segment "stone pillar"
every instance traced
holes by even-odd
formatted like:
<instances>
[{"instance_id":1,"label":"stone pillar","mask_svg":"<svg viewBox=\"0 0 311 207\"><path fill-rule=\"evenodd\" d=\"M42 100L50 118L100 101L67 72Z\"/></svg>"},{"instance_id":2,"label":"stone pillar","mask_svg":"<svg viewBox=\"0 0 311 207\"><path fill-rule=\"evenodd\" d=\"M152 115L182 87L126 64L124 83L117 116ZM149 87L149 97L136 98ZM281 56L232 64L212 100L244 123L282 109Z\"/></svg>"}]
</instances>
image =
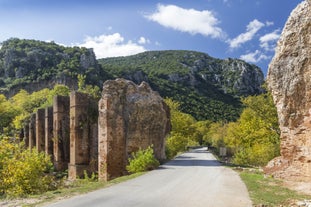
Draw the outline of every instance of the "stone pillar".
<instances>
[{"instance_id":1,"label":"stone pillar","mask_svg":"<svg viewBox=\"0 0 311 207\"><path fill-rule=\"evenodd\" d=\"M53 150L53 107L48 107L46 108L45 109L45 150L46 154L50 155L53 160L54 155Z\"/></svg>"},{"instance_id":2,"label":"stone pillar","mask_svg":"<svg viewBox=\"0 0 311 207\"><path fill-rule=\"evenodd\" d=\"M32 114L29 121L29 145L28 143L29 149L31 149L36 146L36 131L35 127L36 119L36 115L34 114Z\"/></svg>"},{"instance_id":3,"label":"stone pillar","mask_svg":"<svg viewBox=\"0 0 311 207\"><path fill-rule=\"evenodd\" d=\"M145 149L149 146L153 146L155 157L160 160L165 159L165 138L170 130L170 116L169 109L157 92L152 91L149 85L144 82L138 86L131 81L120 79L113 81L106 81L103 88L102 97L99 103L99 173L99 179L108 180L122 175L126 173L126 168L128 157L131 152L135 152L140 149Z\"/></svg>"},{"instance_id":4,"label":"stone pillar","mask_svg":"<svg viewBox=\"0 0 311 207\"><path fill-rule=\"evenodd\" d=\"M55 169L59 171L68 169L69 158L70 156L69 147L69 139L70 141L69 133L70 129L69 124L69 97L63 96L55 96L53 102L53 133L54 145L53 143L54 151L54 163Z\"/></svg>"},{"instance_id":5,"label":"stone pillar","mask_svg":"<svg viewBox=\"0 0 311 207\"><path fill-rule=\"evenodd\" d=\"M69 179L73 180L78 177L82 177L85 171L89 173L94 172L95 168L91 169L91 165L97 162L97 160L92 160L94 152L94 143L97 142L97 134L93 134L94 132L94 123L97 123L98 117L98 108L96 102L87 94L76 92L72 92L70 95L70 154L69 175Z\"/></svg>"},{"instance_id":6,"label":"stone pillar","mask_svg":"<svg viewBox=\"0 0 311 207\"><path fill-rule=\"evenodd\" d=\"M104 180L110 180L117 177L122 176L125 172L125 166L127 161L126 148L125 129L125 125L123 117L123 105L121 104L124 100L125 96L122 96L123 91L118 88L118 86L110 85L105 85L102 94L103 94L101 99L99 102L98 134L99 144L98 142L99 164L99 179ZM112 94L114 90L117 94Z\"/></svg>"},{"instance_id":7,"label":"stone pillar","mask_svg":"<svg viewBox=\"0 0 311 207\"><path fill-rule=\"evenodd\" d=\"M36 147L39 152L45 151L45 109L38 109L36 113L36 126L35 128L36 132Z\"/></svg>"},{"instance_id":8,"label":"stone pillar","mask_svg":"<svg viewBox=\"0 0 311 207\"><path fill-rule=\"evenodd\" d=\"M29 146L29 122L27 121L24 126L24 139L25 147L28 148Z\"/></svg>"}]
</instances>

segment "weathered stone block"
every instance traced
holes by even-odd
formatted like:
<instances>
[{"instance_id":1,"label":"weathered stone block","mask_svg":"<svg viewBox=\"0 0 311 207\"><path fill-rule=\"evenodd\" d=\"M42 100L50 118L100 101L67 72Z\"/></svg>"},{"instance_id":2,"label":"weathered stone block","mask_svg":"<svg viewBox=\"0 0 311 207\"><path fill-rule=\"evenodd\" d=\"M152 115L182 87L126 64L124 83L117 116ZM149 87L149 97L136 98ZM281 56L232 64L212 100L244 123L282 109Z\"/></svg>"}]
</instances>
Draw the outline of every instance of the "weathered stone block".
<instances>
[{"instance_id":1,"label":"weathered stone block","mask_svg":"<svg viewBox=\"0 0 311 207\"><path fill-rule=\"evenodd\" d=\"M45 153L51 156L52 160L54 158L53 147L53 107L49 107L45 108Z\"/></svg>"},{"instance_id":2,"label":"weathered stone block","mask_svg":"<svg viewBox=\"0 0 311 207\"><path fill-rule=\"evenodd\" d=\"M23 132L24 130L24 136L23 141L24 139L25 147L28 148L29 146L29 121L28 119L25 123L23 128L24 128Z\"/></svg>"},{"instance_id":3,"label":"weathered stone block","mask_svg":"<svg viewBox=\"0 0 311 207\"><path fill-rule=\"evenodd\" d=\"M39 152L44 151L45 151L45 109L38 109L36 113L36 124L35 128L36 132L36 147Z\"/></svg>"},{"instance_id":4,"label":"weathered stone block","mask_svg":"<svg viewBox=\"0 0 311 207\"><path fill-rule=\"evenodd\" d=\"M97 171L89 165L93 162L97 163L97 148L95 152L94 147L97 147L96 143L98 142L97 135L97 130L94 131L94 124L97 129L98 111L98 107L96 102L87 94L76 92L72 92L70 95L70 154L69 175L69 179L74 179L78 176L79 177L83 176L85 170L90 173Z\"/></svg>"},{"instance_id":5,"label":"weathered stone block","mask_svg":"<svg viewBox=\"0 0 311 207\"><path fill-rule=\"evenodd\" d=\"M32 114L29 121L29 143L28 145L30 149L31 149L36 146L36 129L35 125L36 121L36 115L34 114Z\"/></svg>"},{"instance_id":6,"label":"weathered stone block","mask_svg":"<svg viewBox=\"0 0 311 207\"><path fill-rule=\"evenodd\" d=\"M54 145L53 143L54 151L54 165L56 170L64 170L68 168L70 153L69 148L70 150L69 143L70 138L69 113L69 97L61 96L55 96L53 102L53 137Z\"/></svg>"},{"instance_id":7,"label":"weathered stone block","mask_svg":"<svg viewBox=\"0 0 311 207\"><path fill-rule=\"evenodd\" d=\"M147 83L143 82L138 86L132 82L122 79L118 79L114 81L105 81L103 88L102 97L99 103L99 158L99 179L108 180L120 176L126 173L126 167L128 158L131 153L137 151L139 148L144 149L152 145L157 159L165 159L165 138L170 129L170 118L169 109L163 101L159 94L153 91Z\"/></svg>"}]
</instances>

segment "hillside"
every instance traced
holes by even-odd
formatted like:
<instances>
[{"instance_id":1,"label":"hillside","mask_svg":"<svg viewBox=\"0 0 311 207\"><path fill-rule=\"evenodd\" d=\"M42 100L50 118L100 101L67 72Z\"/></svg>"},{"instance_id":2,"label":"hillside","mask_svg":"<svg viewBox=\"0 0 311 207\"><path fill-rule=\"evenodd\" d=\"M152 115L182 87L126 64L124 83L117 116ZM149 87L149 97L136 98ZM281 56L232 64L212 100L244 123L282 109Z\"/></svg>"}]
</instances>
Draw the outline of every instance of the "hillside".
<instances>
[{"instance_id":1,"label":"hillside","mask_svg":"<svg viewBox=\"0 0 311 207\"><path fill-rule=\"evenodd\" d=\"M51 88L56 84L63 84L67 85L72 89L77 89L77 75L82 74L86 75L86 82L89 84L101 86L103 78L107 79L108 77L98 64L92 49L73 47L65 47L52 42L47 42L32 40L26 40L14 38L9 39L9 40L2 42L0 52L0 92L8 96L12 96L21 89L25 89L29 92L37 91L43 88Z\"/></svg>"},{"instance_id":2,"label":"hillside","mask_svg":"<svg viewBox=\"0 0 311 207\"><path fill-rule=\"evenodd\" d=\"M237 59L227 59L223 60L214 58L206 54L192 51L150 51L131 56L100 59L99 62L105 71L114 77L123 77L132 80L137 83L143 81L147 82L164 97L170 97L181 103L182 111L189 113L199 119L208 119L213 121L220 120L225 120L230 121L236 119L240 113L241 105L239 97L257 94L262 92L261 86L264 80L262 71L256 66Z\"/></svg>"},{"instance_id":3,"label":"hillside","mask_svg":"<svg viewBox=\"0 0 311 207\"><path fill-rule=\"evenodd\" d=\"M239 97L257 94L263 91L260 87L263 82L263 74L259 68L237 59L228 59L224 60L213 58L206 54L192 51L150 51L127 57L108 58L97 60L92 49L62 46L52 42L46 42L13 38L1 43L0 56L0 92L10 98L21 89L32 92L47 88L51 88L56 84L65 84L72 90L77 89L77 78L78 74L86 75L86 83L90 85L96 85L101 88L105 80L121 77L132 80L138 84L142 81L148 82L154 90L158 91L162 97L169 97L181 103L181 111L191 114L198 120L208 119L214 121L223 120L228 121L235 120L239 115L242 107Z\"/></svg>"}]
</instances>

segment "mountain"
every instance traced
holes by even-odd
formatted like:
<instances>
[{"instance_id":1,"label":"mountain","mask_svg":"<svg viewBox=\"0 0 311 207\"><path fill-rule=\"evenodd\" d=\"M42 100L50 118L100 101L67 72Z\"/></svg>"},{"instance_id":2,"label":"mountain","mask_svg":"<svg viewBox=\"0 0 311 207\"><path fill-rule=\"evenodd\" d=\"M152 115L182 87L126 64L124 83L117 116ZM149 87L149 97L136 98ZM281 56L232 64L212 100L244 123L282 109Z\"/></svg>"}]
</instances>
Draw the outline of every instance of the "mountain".
<instances>
[{"instance_id":1,"label":"mountain","mask_svg":"<svg viewBox=\"0 0 311 207\"><path fill-rule=\"evenodd\" d=\"M154 90L158 91L162 97L168 97L179 102L183 112L191 114L198 120L225 121L232 121L239 117L242 107L239 97L262 93L261 86L264 80L262 71L256 66L237 59L230 58L223 60L214 58L204 53L189 51L150 51L131 56L124 57L108 58L97 60L92 49L76 47L65 47L52 42L47 42L12 38L1 43L0 56L0 92L10 98L21 89L32 92L47 88L51 88L56 84L64 84L73 90L78 89L77 78L78 74L85 75L86 84L99 86L101 88L104 81L120 77L129 79L139 84L142 80L148 82Z\"/></svg>"},{"instance_id":2,"label":"mountain","mask_svg":"<svg viewBox=\"0 0 311 207\"><path fill-rule=\"evenodd\" d=\"M249 64L241 60L228 58L224 60L214 58L204 53L192 51L170 50L172 51L150 51L131 56L124 57L106 58L98 60L104 70L114 77L121 77L129 79L137 83L143 81L147 82L164 97L170 97L181 103L181 110L191 114L196 118L200 120L207 119L214 121L221 120L231 121L236 119L239 115L242 107L238 97L258 94L263 92L261 86L265 80L261 69L254 65Z\"/></svg>"},{"instance_id":3,"label":"mountain","mask_svg":"<svg viewBox=\"0 0 311 207\"><path fill-rule=\"evenodd\" d=\"M92 49L73 47L65 47L52 42L47 42L32 40L26 40L14 38L9 39L9 40L2 42L0 52L0 92L8 96L12 96L21 89L25 89L30 92L31 92L45 88L51 88L56 84L63 84L67 85L72 89L77 89L77 74L84 74L86 77L86 83L101 86L102 82L102 78L109 78L99 66Z\"/></svg>"}]
</instances>

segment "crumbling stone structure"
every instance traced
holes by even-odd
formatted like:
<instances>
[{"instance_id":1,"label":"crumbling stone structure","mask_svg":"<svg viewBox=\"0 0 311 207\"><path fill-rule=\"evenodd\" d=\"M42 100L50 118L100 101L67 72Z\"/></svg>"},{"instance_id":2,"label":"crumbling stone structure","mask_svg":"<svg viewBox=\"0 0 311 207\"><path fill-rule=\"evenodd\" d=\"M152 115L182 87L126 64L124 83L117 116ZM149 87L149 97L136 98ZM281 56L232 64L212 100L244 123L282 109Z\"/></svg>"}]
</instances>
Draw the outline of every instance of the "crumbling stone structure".
<instances>
[{"instance_id":1,"label":"crumbling stone structure","mask_svg":"<svg viewBox=\"0 0 311 207\"><path fill-rule=\"evenodd\" d=\"M102 98L99 103L89 96L89 95L77 92L71 92L70 97L60 96L55 96L53 102L53 107L49 107L45 109L40 109L33 115L24 127L24 140L29 148L37 147L38 151L45 151L51 158L57 171L62 171L68 169L69 179L75 179L84 175L84 171L90 174L94 172L98 172L101 179L108 180L125 174L127 162L131 153L141 149L145 149L149 146L153 146L156 158L160 160L165 159L165 138L170 130L170 118L169 109L160 96L150 88L148 84L144 82L138 86L132 82L122 79L116 79L118 80L105 82L103 87Z\"/></svg>"},{"instance_id":2,"label":"crumbling stone structure","mask_svg":"<svg viewBox=\"0 0 311 207\"><path fill-rule=\"evenodd\" d=\"M73 92L70 95L70 154L69 175L69 179L74 179L77 177L81 177L84 173L84 171L91 173L97 171L98 141L98 135L97 131L98 125L98 104L88 95L83 93Z\"/></svg>"},{"instance_id":3,"label":"crumbling stone structure","mask_svg":"<svg viewBox=\"0 0 311 207\"><path fill-rule=\"evenodd\" d=\"M46 154L50 155L53 162L54 157L53 144L53 107L48 107L46 108L45 109L45 132L44 130L45 136L45 150Z\"/></svg>"},{"instance_id":4,"label":"crumbling stone structure","mask_svg":"<svg viewBox=\"0 0 311 207\"><path fill-rule=\"evenodd\" d=\"M35 127L36 133L36 147L39 152L44 151L45 151L45 109L38 109L36 113L35 114L36 122Z\"/></svg>"},{"instance_id":5,"label":"crumbling stone structure","mask_svg":"<svg viewBox=\"0 0 311 207\"><path fill-rule=\"evenodd\" d=\"M68 169L69 157L70 153L69 152L69 145L70 135L69 120L70 122L69 115L69 106L70 102L69 97L63 96L55 96L53 102L53 133L54 149L53 147L54 155L54 165L56 170L63 170Z\"/></svg>"},{"instance_id":6,"label":"crumbling stone structure","mask_svg":"<svg viewBox=\"0 0 311 207\"><path fill-rule=\"evenodd\" d=\"M127 161L131 153L140 149L145 149L149 146L153 146L155 157L160 160L165 159L165 138L170 130L170 118L169 109L159 94L153 91L147 83L143 82L138 86L131 81L120 79L113 81L106 81L103 86L102 97L99 103L99 179L108 180L126 174L126 169Z\"/></svg>"}]
</instances>

